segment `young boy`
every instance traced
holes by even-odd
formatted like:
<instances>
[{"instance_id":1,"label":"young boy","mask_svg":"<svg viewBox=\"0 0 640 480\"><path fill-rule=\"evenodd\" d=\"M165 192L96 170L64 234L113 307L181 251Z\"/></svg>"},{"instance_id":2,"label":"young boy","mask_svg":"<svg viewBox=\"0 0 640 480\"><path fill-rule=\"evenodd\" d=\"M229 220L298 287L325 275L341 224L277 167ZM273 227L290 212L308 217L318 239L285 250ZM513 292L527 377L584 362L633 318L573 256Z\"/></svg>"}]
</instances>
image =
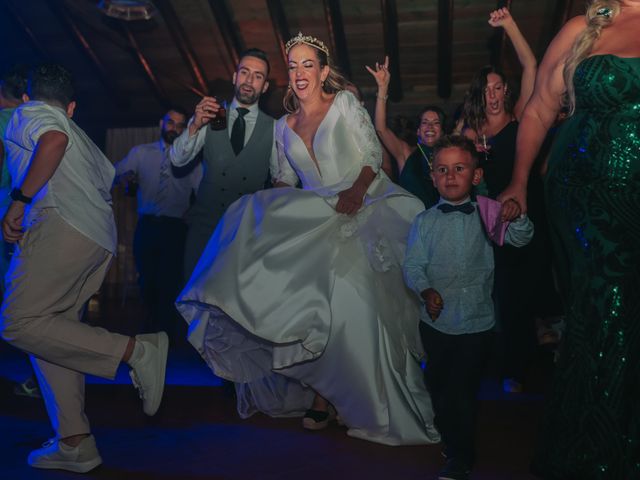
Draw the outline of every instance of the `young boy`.
<instances>
[{"instance_id":1,"label":"young boy","mask_svg":"<svg viewBox=\"0 0 640 480\"><path fill-rule=\"evenodd\" d=\"M440 139L434 147L434 157L431 176L441 198L438 204L422 213L415 219L410 233L404 265L406 284L417 293L426 307L421 316L420 329L421 337L427 356L425 379L433 401L436 425L440 432L445 445L446 465L439 475L440 480L467 480L474 461L475 452L474 443L478 392L483 371L491 344L491 330L494 324L492 293L494 266L493 248L482 222L477 206L470 198L471 189L480 183L483 173L478 164L474 144L464 137L451 135ZM511 223L506 233L505 241L515 246L524 246L533 236L533 226L526 216ZM512 219L520 213L516 202L506 202L501 212L504 219Z\"/></svg>"},{"instance_id":2,"label":"young boy","mask_svg":"<svg viewBox=\"0 0 640 480\"><path fill-rule=\"evenodd\" d=\"M29 455L28 462L34 468L60 469L81 473L90 471L102 462L84 410L84 373L113 378L120 363L126 361L132 368L132 378L142 397L144 412L153 416L159 407L163 392L168 340L165 333L128 337L82 323L81 318L85 304L101 285L116 248L116 232L109 192L114 178L114 168L95 145L71 119L75 106L71 74L59 65L42 65L30 72L25 102L12 115L5 137L9 153L8 162L13 187L10 204L2 222L4 241L18 244L7 273L7 289L2 306L0 333L6 341L30 355L56 437Z\"/></svg>"}]
</instances>

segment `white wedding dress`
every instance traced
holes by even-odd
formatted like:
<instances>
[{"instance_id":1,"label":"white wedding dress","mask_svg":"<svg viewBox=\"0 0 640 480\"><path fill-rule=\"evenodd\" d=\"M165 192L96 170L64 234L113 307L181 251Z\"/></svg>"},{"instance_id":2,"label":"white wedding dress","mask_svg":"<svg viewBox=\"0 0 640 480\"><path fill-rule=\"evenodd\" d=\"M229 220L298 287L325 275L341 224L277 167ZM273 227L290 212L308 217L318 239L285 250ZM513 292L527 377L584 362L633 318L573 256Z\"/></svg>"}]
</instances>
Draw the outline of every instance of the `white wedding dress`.
<instances>
[{"instance_id":1,"label":"white wedding dress","mask_svg":"<svg viewBox=\"0 0 640 480\"><path fill-rule=\"evenodd\" d=\"M404 286L401 268L410 223L423 208L423 203L389 181L379 167L381 160L380 146L368 114L350 92L339 92L316 133L313 145L317 166L302 140L288 127L284 116L275 126L279 163L273 177L289 184L302 183L303 188L274 188L243 197L231 205L219 224L176 306L190 324L189 339L217 375L236 382L239 414L244 418L259 410L273 416L301 415L310 407L315 390L333 404L354 437L391 445L435 443L440 438L433 426L433 411L418 362L421 351L418 329L419 305L414 294ZM351 186L365 164L378 171L359 212L352 217L336 213L337 193Z\"/></svg>"}]
</instances>

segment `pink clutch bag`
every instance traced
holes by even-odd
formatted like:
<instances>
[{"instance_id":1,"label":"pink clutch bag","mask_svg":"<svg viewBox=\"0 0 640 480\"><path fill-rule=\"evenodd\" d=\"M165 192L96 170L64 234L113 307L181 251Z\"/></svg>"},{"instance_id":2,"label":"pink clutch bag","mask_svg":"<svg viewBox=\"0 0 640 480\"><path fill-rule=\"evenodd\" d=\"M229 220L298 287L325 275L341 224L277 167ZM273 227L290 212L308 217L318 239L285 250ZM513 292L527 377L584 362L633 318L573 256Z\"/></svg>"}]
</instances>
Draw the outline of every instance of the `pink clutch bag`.
<instances>
[{"instance_id":1,"label":"pink clutch bag","mask_svg":"<svg viewBox=\"0 0 640 480\"><path fill-rule=\"evenodd\" d=\"M491 240L501 247L504 243L506 231L510 222L509 221L503 222L500 217L502 203L484 196L477 196L476 200L480 215L488 235Z\"/></svg>"}]
</instances>

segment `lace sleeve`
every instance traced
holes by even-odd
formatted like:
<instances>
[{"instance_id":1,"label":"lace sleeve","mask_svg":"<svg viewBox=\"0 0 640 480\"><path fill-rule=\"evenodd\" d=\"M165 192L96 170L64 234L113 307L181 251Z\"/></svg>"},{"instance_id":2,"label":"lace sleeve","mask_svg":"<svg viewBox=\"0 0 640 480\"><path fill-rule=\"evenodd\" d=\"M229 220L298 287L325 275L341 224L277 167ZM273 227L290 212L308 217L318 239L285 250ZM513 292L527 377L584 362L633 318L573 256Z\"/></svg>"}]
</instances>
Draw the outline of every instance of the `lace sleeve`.
<instances>
[{"instance_id":1,"label":"lace sleeve","mask_svg":"<svg viewBox=\"0 0 640 480\"><path fill-rule=\"evenodd\" d=\"M367 166L371 167L375 173L379 172L382 162L382 149L369 114L352 93L348 91L340 91L334 101L339 110L345 117L358 146L361 156L362 167Z\"/></svg>"},{"instance_id":2,"label":"lace sleeve","mask_svg":"<svg viewBox=\"0 0 640 480\"><path fill-rule=\"evenodd\" d=\"M286 115L277 121L275 128L275 141L277 152L277 164L274 165L275 161L271 163L271 174L275 184L279 182L294 186L298 183L298 177L295 171L290 164L285 154L284 137L284 132L286 119Z\"/></svg>"}]
</instances>

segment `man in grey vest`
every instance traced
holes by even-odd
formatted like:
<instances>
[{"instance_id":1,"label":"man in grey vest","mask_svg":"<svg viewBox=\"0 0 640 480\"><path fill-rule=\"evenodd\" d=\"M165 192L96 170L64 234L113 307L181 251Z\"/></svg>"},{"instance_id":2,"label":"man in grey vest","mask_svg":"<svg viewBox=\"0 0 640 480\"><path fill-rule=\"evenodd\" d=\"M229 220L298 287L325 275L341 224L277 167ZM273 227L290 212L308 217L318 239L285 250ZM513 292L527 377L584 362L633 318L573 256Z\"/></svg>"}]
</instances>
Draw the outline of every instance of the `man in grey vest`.
<instances>
[{"instance_id":1,"label":"man in grey vest","mask_svg":"<svg viewBox=\"0 0 640 480\"><path fill-rule=\"evenodd\" d=\"M243 53L233 77L234 97L226 112L222 111L221 101L213 97L204 97L198 104L186 130L175 140L170 153L171 162L177 166L183 166L194 160L199 151L203 150L204 175L197 192L196 199L186 217L188 228L184 261L184 271L186 279L190 277L219 220L229 205L242 196L264 188L268 180L270 164L277 165L274 137L275 120L258 109L259 96L268 89L269 84L267 80L270 68L266 53L258 49L249 49ZM228 125L217 131L214 127L225 113Z\"/></svg>"}]
</instances>

